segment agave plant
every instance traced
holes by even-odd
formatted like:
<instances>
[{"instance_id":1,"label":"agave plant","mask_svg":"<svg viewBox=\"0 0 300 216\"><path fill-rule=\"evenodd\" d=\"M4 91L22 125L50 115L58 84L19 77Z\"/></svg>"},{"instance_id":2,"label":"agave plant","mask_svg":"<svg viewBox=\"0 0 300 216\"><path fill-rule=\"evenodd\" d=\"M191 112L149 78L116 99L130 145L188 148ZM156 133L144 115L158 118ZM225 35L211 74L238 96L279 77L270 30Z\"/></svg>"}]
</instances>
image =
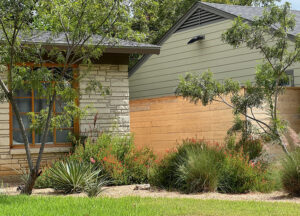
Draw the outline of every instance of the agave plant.
<instances>
[{"instance_id":1,"label":"agave plant","mask_svg":"<svg viewBox=\"0 0 300 216\"><path fill-rule=\"evenodd\" d=\"M89 184L94 184L97 180L100 174L101 170L96 168L90 164L84 163L71 159L67 159L63 161L58 161L53 167L49 169L50 174L49 177L53 184L54 189L62 191L65 193L69 193L80 192L84 190Z\"/></svg>"}]
</instances>

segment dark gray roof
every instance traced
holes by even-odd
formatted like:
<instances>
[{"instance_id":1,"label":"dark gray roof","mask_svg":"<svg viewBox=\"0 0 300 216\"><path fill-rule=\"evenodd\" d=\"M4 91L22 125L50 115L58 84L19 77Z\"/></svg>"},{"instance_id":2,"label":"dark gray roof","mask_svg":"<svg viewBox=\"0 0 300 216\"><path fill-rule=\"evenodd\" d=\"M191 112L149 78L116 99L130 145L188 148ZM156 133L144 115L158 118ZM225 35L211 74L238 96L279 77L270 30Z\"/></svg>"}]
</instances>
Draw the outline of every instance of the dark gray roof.
<instances>
[{"instance_id":1,"label":"dark gray roof","mask_svg":"<svg viewBox=\"0 0 300 216\"><path fill-rule=\"evenodd\" d=\"M95 35L86 43L88 44L99 45L104 46L109 49L125 49L129 52L136 53L157 54L159 54L160 48L160 46L150 44L134 42L134 41L118 39L114 38L104 38L104 40L101 36L97 35ZM68 44L66 36L63 32L57 35L55 35L48 31L38 31L40 32L35 32L30 35L32 36L28 36L24 37L23 41L26 43L39 43L45 45L61 46L65 46Z\"/></svg>"},{"instance_id":2,"label":"dark gray roof","mask_svg":"<svg viewBox=\"0 0 300 216\"><path fill-rule=\"evenodd\" d=\"M203 2L201 3L200 3L214 8L222 11L235 16L240 16L245 19L249 20L253 20L256 17L262 16L264 8L260 7L243 6L235 5L220 4ZM299 33L300 33L300 11L294 10L292 10L292 13L295 14L296 25L294 30L290 32L290 34L295 36L296 35Z\"/></svg>"}]
</instances>

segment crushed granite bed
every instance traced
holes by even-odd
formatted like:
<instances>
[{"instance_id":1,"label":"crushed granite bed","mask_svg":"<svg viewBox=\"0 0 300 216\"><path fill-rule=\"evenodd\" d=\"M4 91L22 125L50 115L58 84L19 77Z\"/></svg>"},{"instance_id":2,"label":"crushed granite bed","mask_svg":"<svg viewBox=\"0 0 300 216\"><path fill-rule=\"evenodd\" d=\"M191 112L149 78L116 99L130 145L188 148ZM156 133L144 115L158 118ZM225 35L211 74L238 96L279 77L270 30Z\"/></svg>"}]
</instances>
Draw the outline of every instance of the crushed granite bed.
<instances>
[{"instance_id":1,"label":"crushed granite bed","mask_svg":"<svg viewBox=\"0 0 300 216\"><path fill-rule=\"evenodd\" d=\"M175 198L183 198L206 199L230 200L237 201L258 201L281 202L289 202L300 203L300 198L290 196L284 192L260 193L236 194L207 193L193 194L182 194L178 192L171 192L152 188L148 185L126 185L124 186L117 186L105 187L103 191L100 196L111 197L117 198L120 197L129 196L152 197L156 198L160 197ZM84 193L79 193L66 195L62 193L59 193L52 189L48 188L49 189L34 189L33 195L44 196L66 196L83 197L88 196ZM0 194L15 195L19 194L16 187L7 187L1 189Z\"/></svg>"}]
</instances>

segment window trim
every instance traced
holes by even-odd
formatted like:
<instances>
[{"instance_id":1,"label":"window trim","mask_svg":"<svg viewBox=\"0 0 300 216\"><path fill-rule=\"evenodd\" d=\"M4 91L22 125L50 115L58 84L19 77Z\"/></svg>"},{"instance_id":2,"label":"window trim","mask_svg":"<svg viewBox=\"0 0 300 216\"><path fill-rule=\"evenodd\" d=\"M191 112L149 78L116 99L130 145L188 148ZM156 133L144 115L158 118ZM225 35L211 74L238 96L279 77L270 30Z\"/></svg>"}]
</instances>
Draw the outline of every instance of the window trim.
<instances>
[{"instance_id":1,"label":"window trim","mask_svg":"<svg viewBox=\"0 0 300 216\"><path fill-rule=\"evenodd\" d=\"M9 104L9 140L10 148L13 149L22 149L24 148L24 144L20 145L13 145L13 113L12 106L10 102L8 102ZM53 144L45 144L45 148L58 147L69 147L73 144L71 142L65 143L56 143L56 142L55 138ZM77 117L74 121L73 131L76 135L80 134L79 120ZM77 78L79 73L79 65L75 64L77 65L73 65L69 66L74 70L74 78ZM46 63L42 65L45 67L60 67L65 65L60 64ZM19 64L22 65L31 67L40 66L33 63L23 63ZM73 82L72 84L75 89L79 92L79 83L77 82ZM42 145L33 143L35 144L29 144L30 148L40 148L40 146ZM76 98L75 101L76 105L79 106L79 98ZM53 134L55 137L56 133L56 129L53 130L55 131ZM54 105L54 112L55 110L55 103ZM34 97L33 100L31 101L34 101Z\"/></svg>"}]
</instances>

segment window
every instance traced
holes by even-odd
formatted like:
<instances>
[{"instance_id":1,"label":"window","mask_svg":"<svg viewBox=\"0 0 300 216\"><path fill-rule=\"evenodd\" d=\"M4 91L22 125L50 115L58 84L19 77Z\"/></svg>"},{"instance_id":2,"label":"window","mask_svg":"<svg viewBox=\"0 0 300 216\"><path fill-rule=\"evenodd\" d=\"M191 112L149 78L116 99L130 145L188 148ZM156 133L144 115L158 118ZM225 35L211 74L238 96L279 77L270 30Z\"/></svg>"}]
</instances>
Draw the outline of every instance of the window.
<instances>
[{"instance_id":1,"label":"window","mask_svg":"<svg viewBox=\"0 0 300 216\"><path fill-rule=\"evenodd\" d=\"M37 146L41 144L41 134L35 131L29 130L30 122L29 116L26 113L32 112L39 113L43 109L47 108L48 104L46 98L41 97L36 91L32 90L27 92L23 90L19 90L15 92L14 97L20 112L24 125L26 129L29 141L32 147ZM73 121L72 126L67 128L55 128L48 132L48 136L46 142L46 146L52 146L70 144L68 137L69 132L74 132L78 131L78 125L77 121ZM23 146L23 141L22 136L20 132L19 125L16 119L11 107L10 108L10 138L11 146L14 147ZM64 103L58 98L54 103L53 112L53 116L61 115L64 107ZM69 69L67 74L65 78L72 86L76 88L76 85L74 85L73 78L74 67ZM48 69L52 71L54 75L59 71L60 67L48 67ZM42 82L46 89L47 85L51 85L51 82ZM34 70L37 68L33 68L33 72Z\"/></svg>"},{"instance_id":2,"label":"window","mask_svg":"<svg viewBox=\"0 0 300 216\"><path fill-rule=\"evenodd\" d=\"M283 79L279 81L279 85L281 86L294 87L294 70L288 70L286 71L287 79L284 79L283 81Z\"/></svg>"}]
</instances>

